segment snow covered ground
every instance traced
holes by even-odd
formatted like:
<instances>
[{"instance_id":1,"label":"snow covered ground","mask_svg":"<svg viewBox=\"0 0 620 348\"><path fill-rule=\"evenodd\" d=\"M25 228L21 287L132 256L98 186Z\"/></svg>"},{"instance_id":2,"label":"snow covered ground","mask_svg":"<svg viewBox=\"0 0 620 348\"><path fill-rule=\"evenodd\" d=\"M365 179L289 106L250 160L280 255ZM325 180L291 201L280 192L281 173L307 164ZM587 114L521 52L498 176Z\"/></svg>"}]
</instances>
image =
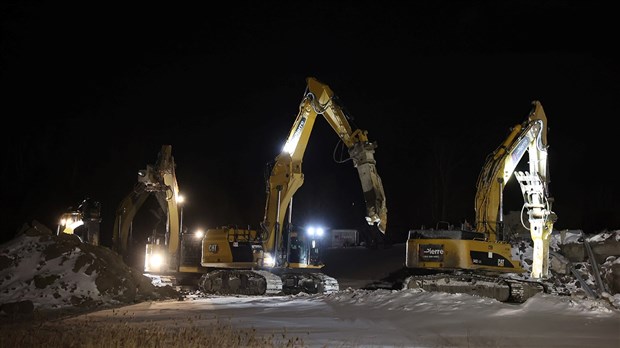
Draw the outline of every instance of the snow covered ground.
<instances>
[{"instance_id":1,"label":"snow covered ground","mask_svg":"<svg viewBox=\"0 0 620 348\"><path fill-rule=\"evenodd\" d=\"M296 347L605 347L620 348L620 312L609 307L605 302L540 294L519 305L509 304L469 295L422 292L414 290L374 290L346 289L329 295L307 295L263 297L247 296L228 296L190 297L184 301L145 302L113 310L105 310L65 320L70 326L87 325L91 327L115 325L121 322L132 327L204 327L225 322L238 329L252 329L263 335L272 335L296 342Z\"/></svg>"},{"instance_id":2,"label":"snow covered ground","mask_svg":"<svg viewBox=\"0 0 620 348\"><path fill-rule=\"evenodd\" d=\"M574 279L569 279L570 296L539 294L520 304L510 304L470 295L391 289L387 279L404 264L404 244L383 249L347 248L327 251L325 272L340 281L340 291L323 295L268 296L203 296L197 293L187 294L181 301L176 294L159 292L156 286L118 261L118 257L108 249L85 245L65 236L59 239L36 225L0 248L0 303L4 320L0 328L0 343L30 341L29 346L53 347L84 346L104 347L110 344L100 342L92 333L104 331L122 347L165 346L164 342L178 342L181 329L192 333L185 342L193 342L192 347L206 346L197 342L194 333L202 331L202 337L222 334L222 330L204 333L209 328L218 328L224 325L234 332L250 332L252 336L267 337L267 341L251 345L239 341L234 347L290 346L298 347L620 347L620 294L602 296L597 299L587 298ZM36 324L37 334L32 336L30 327L19 336L10 336L21 331L10 326L13 315L36 314L38 310L62 310L75 307L84 308L79 315ZM616 230L589 238L593 242L604 240L617 242L620 235ZM595 282L584 263L580 270L588 284L594 286ZM611 256L604 260L608 271L617 266L619 259ZM132 345L125 341L130 337L145 337L145 341ZM527 259L530 251L526 248L517 257ZM553 240L552 249L557 250L557 240ZM30 312L20 306L31 305ZM564 235L567 240L576 237ZM215 346L231 346L223 343Z\"/></svg>"}]
</instances>

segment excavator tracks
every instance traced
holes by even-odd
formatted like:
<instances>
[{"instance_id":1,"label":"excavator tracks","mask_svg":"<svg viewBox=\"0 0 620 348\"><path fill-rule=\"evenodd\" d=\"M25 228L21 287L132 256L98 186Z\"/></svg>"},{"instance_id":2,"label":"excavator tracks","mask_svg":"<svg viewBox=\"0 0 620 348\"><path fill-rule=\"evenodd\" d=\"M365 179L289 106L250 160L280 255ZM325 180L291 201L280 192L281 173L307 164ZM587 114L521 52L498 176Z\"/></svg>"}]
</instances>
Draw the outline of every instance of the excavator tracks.
<instances>
[{"instance_id":1,"label":"excavator tracks","mask_svg":"<svg viewBox=\"0 0 620 348\"><path fill-rule=\"evenodd\" d=\"M502 279L509 284L511 290L510 294L510 298L508 302L521 303L525 302L528 299L538 293L544 292L548 292L546 288L541 284L537 282L533 281L518 280L512 279Z\"/></svg>"},{"instance_id":2,"label":"excavator tracks","mask_svg":"<svg viewBox=\"0 0 620 348\"><path fill-rule=\"evenodd\" d=\"M283 284L283 290L284 294L297 294L302 292L310 294L327 294L339 291L339 285L336 279L321 273L309 273L292 272L282 274L281 276Z\"/></svg>"},{"instance_id":3,"label":"excavator tracks","mask_svg":"<svg viewBox=\"0 0 620 348\"><path fill-rule=\"evenodd\" d=\"M217 270L206 273L199 279L199 289L206 294L229 295L277 295L282 293L282 281L279 276L266 271L256 270Z\"/></svg>"},{"instance_id":4,"label":"excavator tracks","mask_svg":"<svg viewBox=\"0 0 620 348\"><path fill-rule=\"evenodd\" d=\"M202 275L198 283L200 291L206 294L223 295L286 295L297 294L302 292L310 294L327 294L339 291L339 285L336 279L322 273L310 272L295 272L285 273L278 275L267 271L259 270L215 270Z\"/></svg>"},{"instance_id":5,"label":"excavator tracks","mask_svg":"<svg viewBox=\"0 0 620 348\"><path fill-rule=\"evenodd\" d=\"M403 289L409 289L420 288L427 291L438 291L456 294L461 293L493 298L501 302L518 303L522 303L536 294L545 291L543 285L537 282L499 277L487 276L475 274L463 274L441 273L440 274L424 275L413 275L406 278L403 283Z\"/></svg>"}]
</instances>

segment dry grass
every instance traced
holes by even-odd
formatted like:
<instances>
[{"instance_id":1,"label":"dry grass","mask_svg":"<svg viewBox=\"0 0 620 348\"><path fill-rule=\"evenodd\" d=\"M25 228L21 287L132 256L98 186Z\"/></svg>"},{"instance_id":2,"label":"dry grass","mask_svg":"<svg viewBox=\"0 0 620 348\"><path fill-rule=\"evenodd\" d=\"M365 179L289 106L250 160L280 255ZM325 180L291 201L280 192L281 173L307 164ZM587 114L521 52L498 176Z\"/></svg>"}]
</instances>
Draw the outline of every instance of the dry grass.
<instances>
[{"instance_id":1,"label":"dry grass","mask_svg":"<svg viewBox=\"0 0 620 348\"><path fill-rule=\"evenodd\" d=\"M105 347L129 348L138 347L247 347L307 347L299 337L288 338L286 332L264 334L260 334L254 329L234 329L230 324L217 321L199 327L195 325L179 325L171 327L162 327L155 323L133 323L126 321L112 324L83 321L73 322L78 325L73 326L66 322L43 322L39 323L4 325L0 328L0 347L34 347L59 348L82 347L86 348Z\"/></svg>"}]
</instances>

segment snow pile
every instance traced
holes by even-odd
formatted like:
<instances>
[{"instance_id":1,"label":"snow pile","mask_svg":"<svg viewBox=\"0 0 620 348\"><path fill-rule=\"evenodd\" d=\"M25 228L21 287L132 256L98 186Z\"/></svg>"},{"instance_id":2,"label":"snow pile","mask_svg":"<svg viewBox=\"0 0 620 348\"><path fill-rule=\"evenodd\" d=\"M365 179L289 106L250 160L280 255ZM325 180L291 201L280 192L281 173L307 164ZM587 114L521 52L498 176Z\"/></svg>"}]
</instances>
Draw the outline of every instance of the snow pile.
<instances>
[{"instance_id":1,"label":"snow pile","mask_svg":"<svg viewBox=\"0 0 620 348\"><path fill-rule=\"evenodd\" d=\"M588 241L592 243L593 242L604 242L610 240L616 241L620 241L620 231L604 231L598 234L587 238Z\"/></svg>"},{"instance_id":2,"label":"snow pile","mask_svg":"<svg viewBox=\"0 0 620 348\"><path fill-rule=\"evenodd\" d=\"M35 312L63 309L91 309L102 306L128 304L143 301L177 297L176 291L170 287L163 288L155 287L148 278L126 265L120 256L108 248L82 243L76 236L63 234L56 236L46 227L34 222L32 226L26 226L16 238L0 246L0 308L5 314L18 315L31 315Z\"/></svg>"},{"instance_id":3,"label":"snow pile","mask_svg":"<svg viewBox=\"0 0 620 348\"><path fill-rule=\"evenodd\" d=\"M440 308L447 311L456 310L460 310L464 303L476 307L476 310L484 310L485 306L498 303L495 299L459 293L457 294L450 294L439 292L427 292L421 289L387 290L388 289L368 290L356 290L350 288L339 292L323 296L331 303L349 306L370 306L383 309L390 311L415 311L419 313L426 311L436 311Z\"/></svg>"},{"instance_id":4,"label":"snow pile","mask_svg":"<svg viewBox=\"0 0 620 348\"><path fill-rule=\"evenodd\" d=\"M318 301L326 301L333 305L347 306L351 308L355 306L392 311L415 311L418 315L427 312L431 312L435 315L448 315L465 310L464 308L481 316L502 316L511 313L521 312L525 313L535 311L560 312L564 315L571 313L575 315L585 312L613 313L614 309L604 302L593 299L578 299L541 293L537 294L530 298L521 306L516 306L490 298L461 293L453 294L438 292L429 292L419 289L393 290L382 289L376 290L365 290L349 288L335 293L323 295L295 295L298 297L307 296Z\"/></svg>"}]
</instances>

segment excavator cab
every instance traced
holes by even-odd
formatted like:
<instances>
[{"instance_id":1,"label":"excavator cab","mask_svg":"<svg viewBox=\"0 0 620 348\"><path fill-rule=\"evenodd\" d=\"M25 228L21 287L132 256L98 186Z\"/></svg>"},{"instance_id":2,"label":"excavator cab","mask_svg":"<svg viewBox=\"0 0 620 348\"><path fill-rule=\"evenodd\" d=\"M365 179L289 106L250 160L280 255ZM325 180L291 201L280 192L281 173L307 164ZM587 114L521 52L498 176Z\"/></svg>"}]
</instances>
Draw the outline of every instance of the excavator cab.
<instances>
[{"instance_id":1,"label":"excavator cab","mask_svg":"<svg viewBox=\"0 0 620 348\"><path fill-rule=\"evenodd\" d=\"M300 292L313 293L328 293L337 291L339 287L336 279L317 271L323 268L324 264L321 259L324 232L324 228L311 226L303 227L291 226L291 231L285 232L283 238L282 249L280 253L281 257L276 259L276 267L270 270L281 277L283 294L295 294Z\"/></svg>"},{"instance_id":2,"label":"excavator cab","mask_svg":"<svg viewBox=\"0 0 620 348\"><path fill-rule=\"evenodd\" d=\"M321 243L324 232L323 228L317 227L309 227L305 228L299 228L289 234L291 235L287 238L288 242L284 246L286 249L286 265L293 268L321 268L323 265L321 258L322 243Z\"/></svg>"},{"instance_id":3,"label":"excavator cab","mask_svg":"<svg viewBox=\"0 0 620 348\"><path fill-rule=\"evenodd\" d=\"M299 238L299 235L296 233L288 239L287 250L288 250L286 259L287 263L303 264L307 264L309 259L308 256L308 247L302 238Z\"/></svg>"},{"instance_id":4,"label":"excavator cab","mask_svg":"<svg viewBox=\"0 0 620 348\"><path fill-rule=\"evenodd\" d=\"M57 229L57 234L63 233L76 235L83 242L94 245L99 245L99 240L101 217L101 203L86 197L80 204L77 209L73 209L73 207L69 207L67 211L62 214Z\"/></svg>"}]
</instances>

